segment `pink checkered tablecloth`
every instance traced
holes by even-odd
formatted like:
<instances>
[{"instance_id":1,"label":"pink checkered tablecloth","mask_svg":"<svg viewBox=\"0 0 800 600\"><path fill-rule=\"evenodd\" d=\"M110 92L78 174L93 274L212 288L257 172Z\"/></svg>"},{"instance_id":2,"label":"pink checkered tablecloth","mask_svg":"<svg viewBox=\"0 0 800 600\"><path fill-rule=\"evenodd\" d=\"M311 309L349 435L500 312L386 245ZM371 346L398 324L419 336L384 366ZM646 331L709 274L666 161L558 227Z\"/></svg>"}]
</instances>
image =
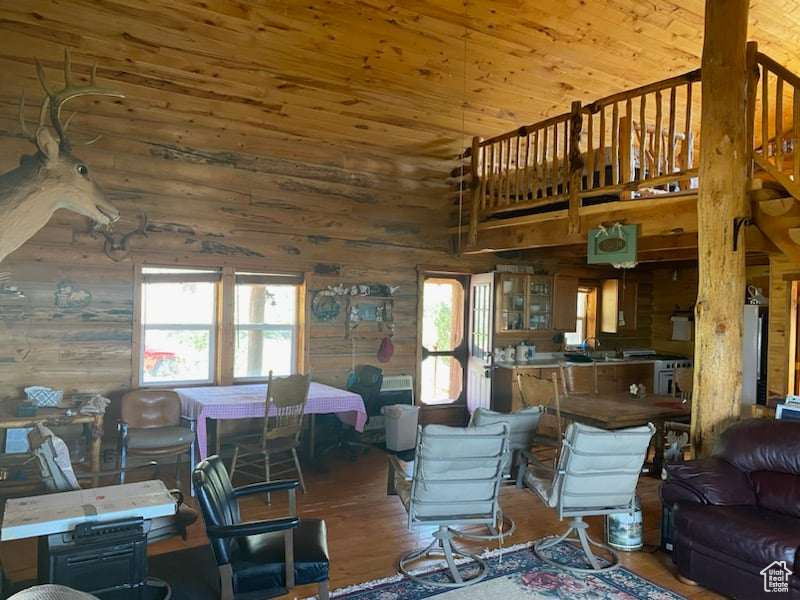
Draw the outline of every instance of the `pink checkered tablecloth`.
<instances>
[{"instance_id":1,"label":"pink checkered tablecloth","mask_svg":"<svg viewBox=\"0 0 800 600\"><path fill-rule=\"evenodd\" d=\"M215 386L175 389L181 399L183 416L196 421L196 435L200 458L204 460L208 456L206 419L235 419L263 417L265 409L266 383L228 386ZM308 399L305 408L305 414L327 414L334 413L345 423L352 425L358 431L363 431L367 418L365 406L360 395L316 382L310 384Z\"/></svg>"}]
</instances>

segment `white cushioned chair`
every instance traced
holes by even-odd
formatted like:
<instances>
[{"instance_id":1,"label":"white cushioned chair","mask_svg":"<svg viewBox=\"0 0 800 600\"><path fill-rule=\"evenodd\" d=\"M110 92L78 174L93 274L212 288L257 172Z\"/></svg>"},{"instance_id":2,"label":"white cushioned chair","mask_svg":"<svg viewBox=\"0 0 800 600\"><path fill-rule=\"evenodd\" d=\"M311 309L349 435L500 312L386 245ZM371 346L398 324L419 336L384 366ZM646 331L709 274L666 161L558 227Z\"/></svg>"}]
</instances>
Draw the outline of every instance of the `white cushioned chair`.
<instances>
[{"instance_id":1,"label":"white cushioned chair","mask_svg":"<svg viewBox=\"0 0 800 600\"><path fill-rule=\"evenodd\" d=\"M560 519L571 518L569 528L562 535L545 538L534 543L534 550L538 557L548 563L579 572L592 572L612 569L618 566L618 557L612 549L588 537L588 524L583 520L584 516L609 514L634 510L636 486L654 430L653 425L616 430L604 430L573 422L567 429L555 474L538 473L535 465L529 468L524 479L526 485L541 497L547 506L558 509ZM577 567L552 560L544 551L566 541L578 541L590 568ZM611 556L611 561L604 562L590 550L592 545L606 550ZM578 538L569 537L574 532Z\"/></svg>"},{"instance_id":2,"label":"white cushioned chair","mask_svg":"<svg viewBox=\"0 0 800 600\"><path fill-rule=\"evenodd\" d=\"M500 423L506 423L509 427L509 456L503 471L504 479L510 478L512 468L516 462L518 468L516 478L517 487L523 487L523 477L526 471L526 467L531 456L530 452L543 411L541 407L535 406L510 413L499 412L480 407L473 412L469 425L471 427L478 427ZM482 541L487 540L493 540L512 535L516 528L514 520L507 516L503 516L502 512L499 508L496 524L490 526L488 535L462 531L457 531L458 536L467 539Z\"/></svg>"},{"instance_id":3,"label":"white cushioned chair","mask_svg":"<svg viewBox=\"0 0 800 600\"><path fill-rule=\"evenodd\" d=\"M460 428L437 425L429 425L419 428L412 479L405 478L405 466L394 456L389 457L395 476L393 488L407 510L409 527L439 525L433 540L426 548L406 554L399 560L399 571L412 579L422 583L450 587L458 587L478 582L486 576L488 566L478 555L469 553L454 546L452 526L478 525L493 526L496 520L500 485L509 454L509 427L505 422L490 425ZM451 581L438 581L414 575L409 566L412 562L433 556L435 552L442 554L447 562ZM478 574L465 580L455 563L455 556L470 558L479 564Z\"/></svg>"}]
</instances>

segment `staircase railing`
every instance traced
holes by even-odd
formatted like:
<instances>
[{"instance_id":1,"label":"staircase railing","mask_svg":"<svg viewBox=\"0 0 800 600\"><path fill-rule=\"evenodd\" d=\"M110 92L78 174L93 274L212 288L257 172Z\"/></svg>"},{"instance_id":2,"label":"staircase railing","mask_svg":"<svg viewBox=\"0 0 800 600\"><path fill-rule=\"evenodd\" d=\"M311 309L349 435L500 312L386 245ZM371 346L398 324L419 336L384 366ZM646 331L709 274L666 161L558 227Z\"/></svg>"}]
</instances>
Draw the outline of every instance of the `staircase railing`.
<instances>
[{"instance_id":1,"label":"staircase railing","mask_svg":"<svg viewBox=\"0 0 800 600\"><path fill-rule=\"evenodd\" d=\"M773 177L796 198L800 199L800 154L799 150L800 126L800 78L796 75L766 55L756 52L755 63L758 70L758 82L754 91L753 114L754 112L753 159L754 163Z\"/></svg>"}]
</instances>

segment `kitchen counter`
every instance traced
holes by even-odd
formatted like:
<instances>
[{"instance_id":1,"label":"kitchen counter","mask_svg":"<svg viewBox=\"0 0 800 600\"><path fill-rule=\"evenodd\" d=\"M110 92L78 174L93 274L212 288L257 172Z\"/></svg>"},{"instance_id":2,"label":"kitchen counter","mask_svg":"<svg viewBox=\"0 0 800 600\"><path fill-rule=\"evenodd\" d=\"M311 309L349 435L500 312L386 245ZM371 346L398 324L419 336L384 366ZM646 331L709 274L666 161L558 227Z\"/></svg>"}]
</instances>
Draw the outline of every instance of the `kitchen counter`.
<instances>
[{"instance_id":1,"label":"kitchen counter","mask_svg":"<svg viewBox=\"0 0 800 600\"><path fill-rule=\"evenodd\" d=\"M589 362L571 362L564 359L544 358L542 359L536 359L523 363L499 362L494 363L494 367L506 369L527 369L556 368L561 364L577 367L590 367L595 365L602 366L649 364L655 363L657 359L645 358L635 358L615 359L604 360L600 359Z\"/></svg>"}]
</instances>

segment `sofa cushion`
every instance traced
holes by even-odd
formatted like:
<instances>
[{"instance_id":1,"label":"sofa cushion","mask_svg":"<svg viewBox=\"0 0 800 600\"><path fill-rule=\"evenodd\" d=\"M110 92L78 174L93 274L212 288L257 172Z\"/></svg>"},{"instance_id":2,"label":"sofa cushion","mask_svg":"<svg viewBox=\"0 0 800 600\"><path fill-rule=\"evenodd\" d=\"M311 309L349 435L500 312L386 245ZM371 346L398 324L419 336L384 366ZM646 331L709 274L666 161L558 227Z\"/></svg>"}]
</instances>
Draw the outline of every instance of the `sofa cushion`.
<instances>
[{"instance_id":1,"label":"sofa cushion","mask_svg":"<svg viewBox=\"0 0 800 600\"><path fill-rule=\"evenodd\" d=\"M756 498L750 481L745 473L719 457L710 457L691 461L666 465L667 481L662 490L662 498L668 502L687 496L684 492L694 494L700 502L717 505L755 505Z\"/></svg>"},{"instance_id":2,"label":"sofa cushion","mask_svg":"<svg viewBox=\"0 0 800 600\"><path fill-rule=\"evenodd\" d=\"M757 471L772 471L800 475L800 421L792 421L761 419L747 419L736 423L727 428L718 438L713 454L725 460L746 473Z\"/></svg>"},{"instance_id":3,"label":"sofa cushion","mask_svg":"<svg viewBox=\"0 0 800 600\"><path fill-rule=\"evenodd\" d=\"M234 575L234 590L237 594L281 588L285 586L285 546L283 531L238 538L236 548L232 553L231 559ZM321 582L328 579L329 561L325 522L317 519L303 519L298 527L293 530L295 579L297 585Z\"/></svg>"},{"instance_id":4,"label":"sofa cushion","mask_svg":"<svg viewBox=\"0 0 800 600\"><path fill-rule=\"evenodd\" d=\"M674 514L675 530L683 537L699 544L713 548L724 549L726 553L762 568L774 561L785 561L796 569L797 550L800 546L800 520L791 517L753 506L714 506L683 502L679 502Z\"/></svg>"},{"instance_id":5,"label":"sofa cushion","mask_svg":"<svg viewBox=\"0 0 800 600\"><path fill-rule=\"evenodd\" d=\"M785 473L765 471L757 471L750 474L757 498L758 505L769 510L795 517L800 517L800 475Z\"/></svg>"}]
</instances>

